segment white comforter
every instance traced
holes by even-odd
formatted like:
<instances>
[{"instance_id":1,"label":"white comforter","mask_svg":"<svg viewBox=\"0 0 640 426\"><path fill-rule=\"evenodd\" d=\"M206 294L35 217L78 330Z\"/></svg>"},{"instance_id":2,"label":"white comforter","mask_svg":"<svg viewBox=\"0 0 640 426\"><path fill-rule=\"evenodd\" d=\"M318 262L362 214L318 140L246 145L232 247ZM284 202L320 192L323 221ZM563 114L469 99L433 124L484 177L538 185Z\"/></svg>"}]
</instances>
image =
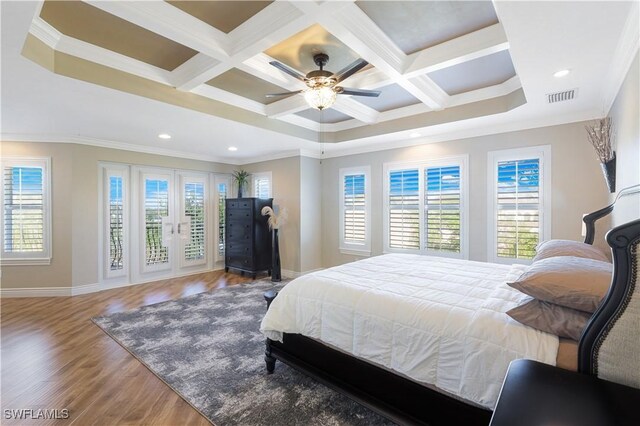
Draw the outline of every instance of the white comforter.
<instances>
[{"instance_id":1,"label":"white comforter","mask_svg":"<svg viewBox=\"0 0 640 426\"><path fill-rule=\"evenodd\" d=\"M359 261L305 275L286 285L273 302L261 325L261 330L268 338L281 341L283 332L301 334L321 341L361 358L401 373L416 381L426 383L490 409L494 408L509 362L515 359L526 358L555 365L559 338L521 325L504 313L528 297L506 285L507 281L517 278L523 267L502 265L417 255L390 254Z\"/></svg>"}]
</instances>

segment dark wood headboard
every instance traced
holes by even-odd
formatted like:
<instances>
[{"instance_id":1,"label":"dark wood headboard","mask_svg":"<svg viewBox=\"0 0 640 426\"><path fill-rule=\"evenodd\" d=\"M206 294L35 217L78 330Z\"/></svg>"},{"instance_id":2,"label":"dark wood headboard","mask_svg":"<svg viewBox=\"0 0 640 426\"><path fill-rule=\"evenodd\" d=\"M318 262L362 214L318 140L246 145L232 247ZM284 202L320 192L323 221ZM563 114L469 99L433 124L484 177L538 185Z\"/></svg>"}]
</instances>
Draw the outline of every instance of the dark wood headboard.
<instances>
[{"instance_id":1,"label":"dark wood headboard","mask_svg":"<svg viewBox=\"0 0 640 426\"><path fill-rule=\"evenodd\" d=\"M586 229L584 242L588 244L593 244L595 237L596 230L595 226L597 221L613 212L615 205L620 198L638 193L640 192L640 183L623 189L619 191L613 203L599 210L593 212L584 216L583 219Z\"/></svg>"},{"instance_id":2,"label":"dark wood headboard","mask_svg":"<svg viewBox=\"0 0 640 426\"><path fill-rule=\"evenodd\" d=\"M620 320L623 315L638 315L626 311L632 298L640 297L635 287L639 285L638 280L638 261L640 242L640 218L614 228L607 233L606 240L612 250L613 266L612 284L605 298L594 314L584 330L579 343L578 362L578 370L582 373L599 376L599 357L604 341L613 334L615 328L622 324ZM615 202L608 206L585 216L583 220L587 228L585 243L593 244L595 232L595 222L611 213L614 208ZM640 184L620 191L616 201L622 196L640 192ZM640 330L637 330L637 338L636 351L640 353ZM625 381L615 376L611 377L604 376L609 380ZM625 366L620 365L621 378L624 374ZM633 318L634 323L638 318Z\"/></svg>"}]
</instances>

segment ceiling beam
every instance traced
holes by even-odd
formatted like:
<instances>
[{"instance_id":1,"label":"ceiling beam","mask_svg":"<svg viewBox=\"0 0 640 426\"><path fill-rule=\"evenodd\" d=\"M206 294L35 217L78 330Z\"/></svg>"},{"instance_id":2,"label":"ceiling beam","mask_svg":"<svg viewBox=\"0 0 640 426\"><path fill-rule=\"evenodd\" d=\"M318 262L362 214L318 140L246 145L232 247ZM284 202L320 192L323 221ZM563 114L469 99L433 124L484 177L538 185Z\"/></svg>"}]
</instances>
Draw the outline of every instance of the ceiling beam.
<instances>
[{"instance_id":1,"label":"ceiling beam","mask_svg":"<svg viewBox=\"0 0 640 426\"><path fill-rule=\"evenodd\" d=\"M287 2L275 2L265 8L228 34L227 45L229 56L223 61L202 70L197 74L192 73L192 77L177 82L176 87L180 90L188 91L233 68L241 66L243 62L263 52L273 45L282 41L313 24L313 19L305 15Z\"/></svg>"},{"instance_id":2,"label":"ceiling beam","mask_svg":"<svg viewBox=\"0 0 640 426\"><path fill-rule=\"evenodd\" d=\"M370 124L377 122L380 113L376 110L365 105L357 101L350 96L338 95L337 99L332 108L342 113L350 116L365 123Z\"/></svg>"},{"instance_id":3,"label":"ceiling beam","mask_svg":"<svg viewBox=\"0 0 640 426\"><path fill-rule=\"evenodd\" d=\"M403 73L405 77L412 78L445 68L505 50L510 48L502 24L498 23L493 25L431 47L408 56L406 61L408 65Z\"/></svg>"},{"instance_id":4,"label":"ceiling beam","mask_svg":"<svg viewBox=\"0 0 640 426\"><path fill-rule=\"evenodd\" d=\"M297 112L310 108L303 96L299 95L294 95L279 101L270 104L266 106L266 115L271 118L278 118L289 114L293 114Z\"/></svg>"}]
</instances>

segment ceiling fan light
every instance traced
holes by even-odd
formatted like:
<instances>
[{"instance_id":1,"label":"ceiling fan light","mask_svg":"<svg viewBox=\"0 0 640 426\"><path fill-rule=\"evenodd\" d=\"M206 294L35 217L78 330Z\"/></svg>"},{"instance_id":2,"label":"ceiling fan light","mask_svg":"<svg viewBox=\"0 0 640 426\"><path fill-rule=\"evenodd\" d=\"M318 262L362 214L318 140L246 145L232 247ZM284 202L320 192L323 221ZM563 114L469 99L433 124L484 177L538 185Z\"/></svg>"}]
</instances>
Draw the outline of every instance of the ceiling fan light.
<instances>
[{"instance_id":1,"label":"ceiling fan light","mask_svg":"<svg viewBox=\"0 0 640 426\"><path fill-rule=\"evenodd\" d=\"M328 108L332 106L336 99L336 93L332 87L320 86L313 88L307 89L304 93L304 97L307 102L311 107L316 109L321 110Z\"/></svg>"}]
</instances>

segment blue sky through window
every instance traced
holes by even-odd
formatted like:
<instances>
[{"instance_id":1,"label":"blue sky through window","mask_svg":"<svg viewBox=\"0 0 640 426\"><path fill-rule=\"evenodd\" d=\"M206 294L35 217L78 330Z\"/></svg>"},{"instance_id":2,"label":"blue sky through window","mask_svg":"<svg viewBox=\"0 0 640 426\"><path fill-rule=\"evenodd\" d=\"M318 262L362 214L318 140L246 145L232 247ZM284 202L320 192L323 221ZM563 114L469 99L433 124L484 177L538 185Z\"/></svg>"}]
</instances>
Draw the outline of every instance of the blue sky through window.
<instances>
[{"instance_id":1,"label":"blue sky through window","mask_svg":"<svg viewBox=\"0 0 640 426\"><path fill-rule=\"evenodd\" d=\"M345 195L364 195L365 191L365 174L359 174L357 175L347 175L344 177L345 181L345 190L344 188Z\"/></svg>"},{"instance_id":2,"label":"blue sky through window","mask_svg":"<svg viewBox=\"0 0 640 426\"><path fill-rule=\"evenodd\" d=\"M447 167L441 167L429 168L426 170L427 188L427 192L452 191L460 191L460 166L449 166Z\"/></svg>"},{"instance_id":3,"label":"blue sky through window","mask_svg":"<svg viewBox=\"0 0 640 426\"><path fill-rule=\"evenodd\" d=\"M408 170L390 171L390 195L417 195L419 192L419 169L412 169Z\"/></svg>"},{"instance_id":4,"label":"blue sky through window","mask_svg":"<svg viewBox=\"0 0 640 426\"><path fill-rule=\"evenodd\" d=\"M539 159L527 159L523 160L500 162L498 164L498 185L501 192L530 192L538 190L540 176Z\"/></svg>"}]
</instances>

